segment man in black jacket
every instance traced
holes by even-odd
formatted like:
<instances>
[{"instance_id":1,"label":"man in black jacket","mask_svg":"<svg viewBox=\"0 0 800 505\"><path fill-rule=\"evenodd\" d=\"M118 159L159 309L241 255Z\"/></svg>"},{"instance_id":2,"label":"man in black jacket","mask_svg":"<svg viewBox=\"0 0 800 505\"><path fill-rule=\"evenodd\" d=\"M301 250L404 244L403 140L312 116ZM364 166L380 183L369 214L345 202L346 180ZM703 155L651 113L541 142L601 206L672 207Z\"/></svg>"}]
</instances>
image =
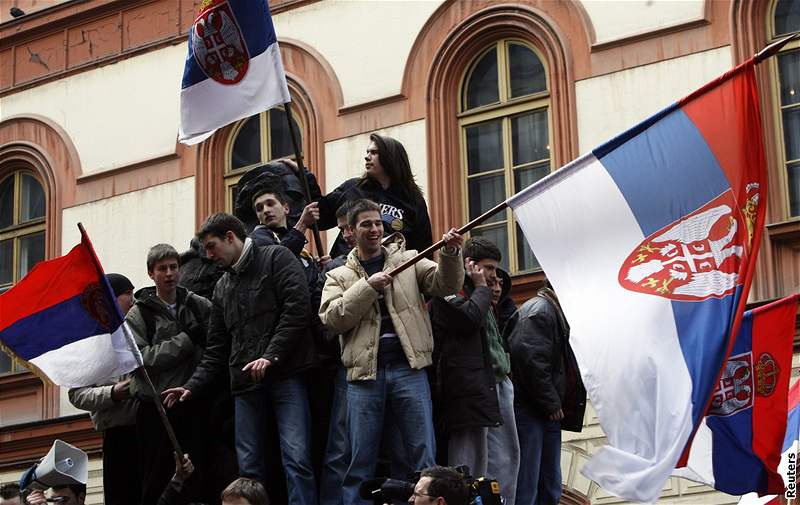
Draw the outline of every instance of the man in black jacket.
<instances>
[{"instance_id":1,"label":"man in black jacket","mask_svg":"<svg viewBox=\"0 0 800 505\"><path fill-rule=\"evenodd\" d=\"M509 378L510 362L492 304L492 288L497 281L496 275L502 254L495 244L483 237L473 237L464 244L464 256L467 275L462 293L445 299L437 298L432 301L430 309L435 341L434 347L438 386L437 417L447 436L448 465L467 465L474 476L488 476L500 480L502 495L508 503L514 503L516 477L519 467L519 452L513 406L514 388Z\"/></svg>"},{"instance_id":2,"label":"man in black jacket","mask_svg":"<svg viewBox=\"0 0 800 505\"><path fill-rule=\"evenodd\" d=\"M316 483L310 457L311 451L310 439L311 427L307 388L302 372L313 363L313 348L308 330L309 299L308 286L300 264L287 248L278 246L257 247L246 235L243 223L233 216L221 213L209 217L197 233L209 257L227 270L215 287L206 349L194 375L183 386L164 391L164 400L168 407L202 392L205 386L228 364L235 405L236 447L241 475L265 482L267 478L263 465L265 425L268 415L274 413L278 426L282 458L285 470L290 505L317 503Z\"/></svg>"},{"instance_id":3,"label":"man in black jacket","mask_svg":"<svg viewBox=\"0 0 800 505\"><path fill-rule=\"evenodd\" d=\"M515 387L515 410L521 453L521 463L517 486L516 503L520 505L554 505L558 503L561 493L560 455L561 451L561 429L581 432L586 396L574 356L569 345L569 327L554 291L548 287L540 290L535 297L525 302L509 323L509 328L513 328L508 339Z\"/></svg>"}]
</instances>

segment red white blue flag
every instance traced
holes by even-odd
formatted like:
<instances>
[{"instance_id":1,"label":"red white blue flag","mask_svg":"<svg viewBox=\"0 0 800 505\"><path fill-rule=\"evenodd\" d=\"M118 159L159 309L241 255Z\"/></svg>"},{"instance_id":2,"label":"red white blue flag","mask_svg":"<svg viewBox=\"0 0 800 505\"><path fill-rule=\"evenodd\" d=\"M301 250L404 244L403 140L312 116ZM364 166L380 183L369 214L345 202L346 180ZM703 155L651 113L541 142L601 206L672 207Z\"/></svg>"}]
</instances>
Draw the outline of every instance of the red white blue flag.
<instances>
[{"instance_id":1,"label":"red white blue flag","mask_svg":"<svg viewBox=\"0 0 800 505\"><path fill-rule=\"evenodd\" d=\"M215 130L232 122L267 110L278 104L289 102L290 98L275 32L266 0L203 0L199 14L189 31L188 48L181 89L181 119L179 139L184 144L196 144L212 135Z\"/></svg>"},{"instance_id":2,"label":"red white blue flag","mask_svg":"<svg viewBox=\"0 0 800 505\"><path fill-rule=\"evenodd\" d=\"M676 470L675 474L713 487L728 494L740 495L752 492L762 495L784 492L784 485L778 471L787 431L789 384L791 374L793 341L798 296L794 295L745 313L734 347L712 396L711 406L703 423L694 437L686 467Z\"/></svg>"},{"instance_id":3,"label":"red white blue flag","mask_svg":"<svg viewBox=\"0 0 800 505\"><path fill-rule=\"evenodd\" d=\"M655 502L705 413L737 332L754 269L755 258L763 227L767 184L757 84L752 59L508 200L527 239L558 295L572 329L571 340L590 399L609 442L584 466L582 472L609 492L631 501Z\"/></svg>"},{"instance_id":4,"label":"red white blue flag","mask_svg":"<svg viewBox=\"0 0 800 505\"><path fill-rule=\"evenodd\" d=\"M73 387L87 386L125 374L141 365L142 359L137 348L125 333L123 316L87 236L83 233L82 241L64 256L39 263L16 285L0 296L0 344L58 386Z\"/></svg>"}]
</instances>

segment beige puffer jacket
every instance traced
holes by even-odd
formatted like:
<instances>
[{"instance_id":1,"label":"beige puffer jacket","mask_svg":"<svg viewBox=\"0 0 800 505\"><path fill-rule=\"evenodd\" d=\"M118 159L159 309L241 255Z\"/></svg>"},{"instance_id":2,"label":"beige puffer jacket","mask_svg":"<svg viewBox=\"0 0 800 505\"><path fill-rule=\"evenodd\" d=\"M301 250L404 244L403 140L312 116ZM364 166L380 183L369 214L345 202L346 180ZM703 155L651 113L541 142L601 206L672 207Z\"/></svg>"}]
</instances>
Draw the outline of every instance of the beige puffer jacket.
<instances>
[{"instance_id":1,"label":"beige puffer jacket","mask_svg":"<svg viewBox=\"0 0 800 505\"><path fill-rule=\"evenodd\" d=\"M348 256L346 264L329 272L324 286L319 314L323 323L341 335L342 361L347 370L347 381L374 380L377 374L377 353L380 325L380 311L377 292L367 282L367 275L360 263L355 248ZM415 369L422 369L432 364L433 339L430 321L423 296L442 297L457 293L462 287L464 275L461 253L447 254L441 250L439 264L425 258L399 274L385 290L385 301L395 328L410 366ZM385 258L384 271L390 271L417 254L415 250L404 251L402 240L383 247Z\"/></svg>"}]
</instances>

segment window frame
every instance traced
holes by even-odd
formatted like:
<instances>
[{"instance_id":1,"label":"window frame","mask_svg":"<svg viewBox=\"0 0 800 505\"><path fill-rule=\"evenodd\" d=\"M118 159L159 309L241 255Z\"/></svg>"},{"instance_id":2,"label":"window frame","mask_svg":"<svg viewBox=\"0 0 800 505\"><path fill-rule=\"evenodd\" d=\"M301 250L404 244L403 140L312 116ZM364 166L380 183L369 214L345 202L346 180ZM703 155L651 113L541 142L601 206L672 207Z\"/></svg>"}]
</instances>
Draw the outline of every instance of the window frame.
<instances>
[{"instance_id":1,"label":"window frame","mask_svg":"<svg viewBox=\"0 0 800 505\"><path fill-rule=\"evenodd\" d=\"M468 220L470 213L469 183L470 179L503 173L505 177L505 194L507 199L514 194L515 175L517 169L513 164L513 157L511 137L511 123L512 119L523 114L546 110L547 118L548 141L550 146L554 135L553 126L552 97L550 70L546 59L536 47L527 41L514 37L506 37L495 40L475 55L467 66L459 85L458 96L459 101L456 116L459 135L459 148L461 163L460 172L462 215ZM503 155L503 167L477 174L468 174L468 158L466 134L468 126L498 119L502 122ZM508 60L509 48L511 44L523 45L536 55L544 69L546 89L532 94L510 99L510 66ZM490 51L497 48L497 62L499 97L499 102L465 110L467 85L478 62ZM505 217L502 221L506 227L508 251L501 251L507 255L508 273L512 276L541 272L541 266L525 269L520 268L519 262L517 222L511 209L504 209ZM473 229L480 230L499 227L497 222L479 224ZM554 171L552 149L548 147L549 174ZM546 160L542 159L528 162L521 166L535 165Z\"/></svg>"},{"instance_id":2,"label":"window frame","mask_svg":"<svg viewBox=\"0 0 800 505\"><path fill-rule=\"evenodd\" d=\"M800 39L788 43L774 57L769 59L769 67L771 88L771 105L774 112L773 119L776 136L776 141L780 164L780 172L778 176L780 182L782 198L780 198L781 216L781 221L795 221L800 220L800 215L791 215L791 199L788 175L788 168L791 163L799 163L800 159L791 160L787 159L787 151L783 114L784 110L792 109L800 109L800 103L790 105L787 109L781 102L781 77L777 59L780 55L795 51L800 52ZM766 22L767 36L769 43L779 40L794 32L776 35L776 11L780 0L774 0L769 8Z\"/></svg>"},{"instance_id":3,"label":"window frame","mask_svg":"<svg viewBox=\"0 0 800 505\"><path fill-rule=\"evenodd\" d=\"M223 173L224 203L226 212L232 212L235 203L233 199L233 189L245 173L254 168L274 160L283 158L265 158L264 153L271 154L270 113L271 109L258 113L259 121L259 127L261 160L256 163L234 169L232 167L233 148L236 140L242 129L253 116L245 118L236 123L225 141L224 150L224 169ZM298 127L300 137L299 141L301 153L305 158L304 141L306 137L305 125L300 114L297 113L297 107L293 107L292 118ZM293 152L287 157L292 160L296 159L295 153ZM284 106L277 106L272 109L279 109L285 111Z\"/></svg>"},{"instance_id":4,"label":"window frame","mask_svg":"<svg viewBox=\"0 0 800 505\"><path fill-rule=\"evenodd\" d=\"M0 231L0 241L12 240L12 269L11 283L0 285L0 292L4 292L14 286L20 279L18 273L20 256L20 238L40 233L45 235L45 243L43 253L43 259L47 257L46 237L47 233L46 225L47 219L47 193L45 185L36 172L24 166L11 166L8 170L4 170L0 176L0 184L11 178L14 178L13 193L13 207L12 224ZM23 174L33 178L39 185L45 197L45 203L43 215L25 222L20 222L22 190L22 180ZM0 371L0 377L4 377L29 372L19 359L8 352L0 344L0 351L8 355L11 360L11 371Z\"/></svg>"}]
</instances>

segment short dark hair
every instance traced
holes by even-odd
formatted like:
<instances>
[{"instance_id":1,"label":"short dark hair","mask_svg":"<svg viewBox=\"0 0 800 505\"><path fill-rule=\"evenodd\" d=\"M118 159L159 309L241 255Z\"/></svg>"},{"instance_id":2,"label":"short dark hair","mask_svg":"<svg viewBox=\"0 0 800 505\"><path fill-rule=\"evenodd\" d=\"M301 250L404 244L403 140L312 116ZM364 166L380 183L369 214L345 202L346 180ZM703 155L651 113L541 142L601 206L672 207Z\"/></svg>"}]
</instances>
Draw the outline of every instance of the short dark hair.
<instances>
[{"instance_id":1,"label":"short dark hair","mask_svg":"<svg viewBox=\"0 0 800 505\"><path fill-rule=\"evenodd\" d=\"M20 497L20 487L18 483L8 483L0 486L0 497L7 500L15 498Z\"/></svg>"},{"instance_id":2,"label":"short dark hair","mask_svg":"<svg viewBox=\"0 0 800 505\"><path fill-rule=\"evenodd\" d=\"M76 498L81 494L86 494L86 484L71 484L67 485L52 486L52 489L59 490L68 489L72 491Z\"/></svg>"},{"instance_id":3,"label":"short dark hair","mask_svg":"<svg viewBox=\"0 0 800 505\"><path fill-rule=\"evenodd\" d=\"M222 491L220 499L223 500L233 498L241 498L246 500L252 505L269 505L269 500L264 486L259 482L255 480L247 478L237 478Z\"/></svg>"},{"instance_id":4,"label":"short dark hair","mask_svg":"<svg viewBox=\"0 0 800 505\"><path fill-rule=\"evenodd\" d=\"M346 201L338 207L335 213L335 217L337 220L343 217L347 217L350 210L355 202L356 201Z\"/></svg>"},{"instance_id":5,"label":"short dark hair","mask_svg":"<svg viewBox=\"0 0 800 505\"><path fill-rule=\"evenodd\" d=\"M351 226L355 226L359 214L364 212L373 211L380 213L381 210L379 204L367 199L360 199L353 202L352 205L347 214L348 218L348 224Z\"/></svg>"},{"instance_id":6,"label":"short dark hair","mask_svg":"<svg viewBox=\"0 0 800 505\"><path fill-rule=\"evenodd\" d=\"M469 492L467 483L461 474L453 468L438 466L432 466L421 471L420 477L430 477L431 480L428 487L427 494L432 497L442 497L448 505L467 505L469 500Z\"/></svg>"},{"instance_id":7,"label":"short dark hair","mask_svg":"<svg viewBox=\"0 0 800 505\"><path fill-rule=\"evenodd\" d=\"M465 243L463 250L463 258L469 258L474 261L479 261L485 259L497 260L498 262L502 260L502 254L498 247L493 242L483 236L470 237Z\"/></svg>"},{"instance_id":8,"label":"short dark hair","mask_svg":"<svg viewBox=\"0 0 800 505\"><path fill-rule=\"evenodd\" d=\"M152 272L155 265L158 262L165 259L174 259L180 264L180 256L173 246L163 243L153 245L150 249L147 256L147 266L148 272Z\"/></svg>"},{"instance_id":9,"label":"short dark hair","mask_svg":"<svg viewBox=\"0 0 800 505\"><path fill-rule=\"evenodd\" d=\"M263 185L255 190L251 199L251 206L253 206L256 199L265 194L270 194L274 195L277 200L282 204L288 204L288 198L285 193L280 187L269 185Z\"/></svg>"},{"instance_id":10,"label":"short dark hair","mask_svg":"<svg viewBox=\"0 0 800 505\"><path fill-rule=\"evenodd\" d=\"M228 231L233 232L240 240L244 241L247 236L244 224L236 217L230 214L224 213L215 213L207 218L198 231L196 236L202 242L207 236L212 235L221 238L225 236Z\"/></svg>"}]
</instances>

